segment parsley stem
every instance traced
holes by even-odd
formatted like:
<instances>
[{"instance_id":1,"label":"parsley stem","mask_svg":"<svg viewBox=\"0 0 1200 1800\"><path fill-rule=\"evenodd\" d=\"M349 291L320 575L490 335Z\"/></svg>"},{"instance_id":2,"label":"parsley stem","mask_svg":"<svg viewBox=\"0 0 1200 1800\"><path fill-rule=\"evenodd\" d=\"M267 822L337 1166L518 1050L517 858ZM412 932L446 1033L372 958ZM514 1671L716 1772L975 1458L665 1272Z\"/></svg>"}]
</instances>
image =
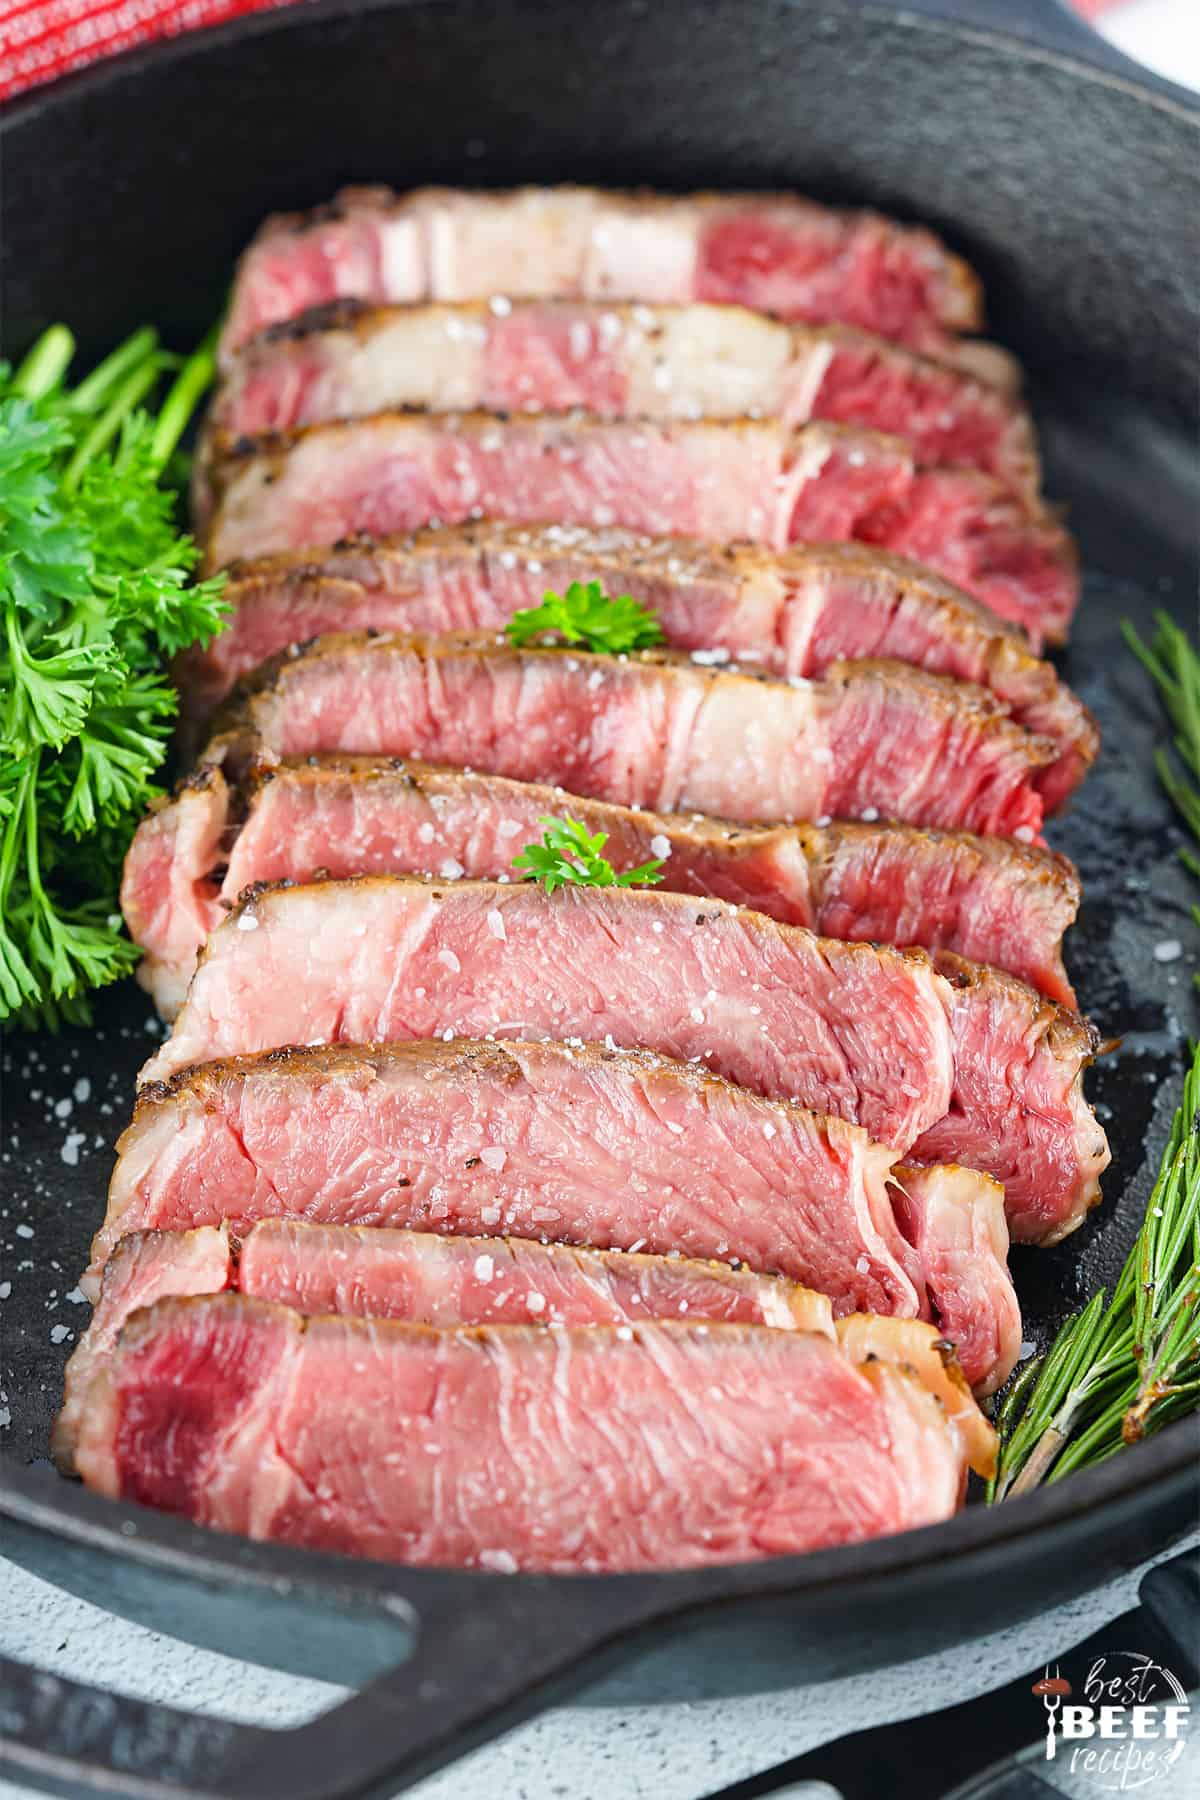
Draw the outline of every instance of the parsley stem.
<instances>
[{"instance_id":1,"label":"parsley stem","mask_svg":"<svg viewBox=\"0 0 1200 1800\"><path fill-rule=\"evenodd\" d=\"M106 408L82 440L67 466L62 477L62 490L69 495L77 490L86 467L109 443L121 428L121 424L158 381L165 365L162 357L156 353L140 363L119 387Z\"/></svg>"},{"instance_id":2,"label":"parsley stem","mask_svg":"<svg viewBox=\"0 0 1200 1800\"><path fill-rule=\"evenodd\" d=\"M87 413L97 410L114 386L134 368L146 361L158 349L159 339L157 331L151 327L144 327L133 334L99 363L85 379L70 394L71 411Z\"/></svg>"},{"instance_id":3,"label":"parsley stem","mask_svg":"<svg viewBox=\"0 0 1200 1800\"><path fill-rule=\"evenodd\" d=\"M215 326L196 351L186 360L167 394L158 417L151 445L151 453L157 467L163 467L176 447L201 397L213 381L215 374L215 349L217 332Z\"/></svg>"},{"instance_id":4,"label":"parsley stem","mask_svg":"<svg viewBox=\"0 0 1200 1800\"><path fill-rule=\"evenodd\" d=\"M41 399L61 382L75 353L75 339L67 327L60 323L50 327L40 336L22 361L12 378L12 389L29 400Z\"/></svg>"}]
</instances>

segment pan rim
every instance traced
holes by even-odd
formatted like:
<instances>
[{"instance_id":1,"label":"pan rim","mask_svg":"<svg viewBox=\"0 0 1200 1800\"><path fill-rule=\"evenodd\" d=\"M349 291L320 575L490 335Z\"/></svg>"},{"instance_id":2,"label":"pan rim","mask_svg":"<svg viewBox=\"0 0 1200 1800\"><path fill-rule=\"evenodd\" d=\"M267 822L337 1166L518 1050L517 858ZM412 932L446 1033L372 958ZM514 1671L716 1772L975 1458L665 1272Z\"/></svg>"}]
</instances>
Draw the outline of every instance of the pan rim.
<instances>
[{"instance_id":1,"label":"pan rim","mask_svg":"<svg viewBox=\"0 0 1200 1800\"><path fill-rule=\"evenodd\" d=\"M837 1589L862 1582L879 1582L936 1563L980 1562L1015 1541L1045 1540L1066 1523L1112 1512L1132 1498L1182 1500L1193 1489L1193 1513L1200 1511L1200 1415L1191 1415L1097 1467L994 1506L976 1503L943 1522L829 1549L691 1569L587 1575L522 1573L515 1576L446 1566L418 1567L248 1538L191 1523L182 1517L95 1493L58 1475L46 1461L0 1464L0 1515L76 1546L207 1581L218 1578L325 1589L403 1600L405 1587L449 1579L474 1585L519 1582L564 1593L617 1583L659 1602L647 1616L665 1618L720 1600Z\"/></svg>"},{"instance_id":2,"label":"pan rim","mask_svg":"<svg viewBox=\"0 0 1200 1800\"><path fill-rule=\"evenodd\" d=\"M455 4L455 0L308 0L303 9L285 5L268 6L263 10L139 45L28 90L0 108L0 142L33 119L91 99L162 64L167 67L240 40L268 38L277 32L376 13ZM1062 67L1078 79L1126 92L1138 101L1200 131L1200 96L1134 63L1097 36L1098 50L1128 64L1128 70L1107 69L1078 52L1044 44L1001 25L954 19L949 13L920 11L923 0L840 0L840 7L877 15L899 29L922 30L963 41L986 43L1020 60Z\"/></svg>"}]
</instances>

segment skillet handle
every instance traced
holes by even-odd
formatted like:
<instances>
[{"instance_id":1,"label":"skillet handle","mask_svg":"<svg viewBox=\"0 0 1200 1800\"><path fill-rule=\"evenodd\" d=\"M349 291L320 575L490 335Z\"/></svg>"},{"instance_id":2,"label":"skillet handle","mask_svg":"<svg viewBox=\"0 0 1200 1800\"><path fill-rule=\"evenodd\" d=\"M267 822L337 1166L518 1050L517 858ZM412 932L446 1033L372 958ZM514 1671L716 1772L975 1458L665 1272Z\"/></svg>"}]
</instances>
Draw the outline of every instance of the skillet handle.
<instances>
[{"instance_id":1,"label":"skillet handle","mask_svg":"<svg viewBox=\"0 0 1200 1800\"><path fill-rule=\"evenodd\" d=\"M289 1731L228 1722L107 1692L0 1657L0 1773L42 1791L71 1797L118 1793L132 1800L363 1800L394 1794L540 1710L599 1672L606 1652L660 1609L621 1578L574 1583L445 1574L433 1604L417 1612L415 1650L409 1659L322 1715Z\"/></svg>"}]
</instances>

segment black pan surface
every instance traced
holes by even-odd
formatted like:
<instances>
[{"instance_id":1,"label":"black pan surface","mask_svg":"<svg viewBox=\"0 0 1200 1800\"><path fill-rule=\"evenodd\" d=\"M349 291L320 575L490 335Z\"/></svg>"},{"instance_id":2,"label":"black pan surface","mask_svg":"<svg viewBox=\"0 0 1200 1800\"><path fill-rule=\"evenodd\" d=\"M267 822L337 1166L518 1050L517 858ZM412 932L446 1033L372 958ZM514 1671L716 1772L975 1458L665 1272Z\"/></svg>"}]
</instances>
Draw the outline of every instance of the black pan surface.
<instances>
[{"instance_id":1,"label":"black pan surface","mask_svg":"<svg viewBox=\"0 0 1200 1800\"><path fill-rule=\"evenodd\" d=\"M210 322L234 253L268 208L312 203L346 181L576 179L675 186L787 185L928 220L974 260L988 283L993 332L1026 359L1045 452L1047 492L1067 502L1086 566L1085 601L1063 672L1098 714L1106 742L1099 768L1050 837L1081 866L1086 898L1067 956L1084 1005L1122 1046L1098 1063L1090 1087L1115 1147L1102 1209L1063 1247L1013 1254L1030 1342L1040 1344L1077 1302L1118 1269L1136 1228L1165 1136L1196 1013L1189 883L1175 855L1182 838L1152 777L1152 750L1162 731L1153 695L1119 637L1122 616L1147 633L1157 606L1195 629L1200 491L1194 406L1200 170L1198 108L1170 91L1023 45L971 27L884 6L707 0L704 5L459 3L316 5L116 63L13 110L4 127L4 350L16 353L49 318L65 314L96 351L148 317L186 344ZM0 1269L0 1498L5 1551L78 1591L179 1635L333 1680L367 1679L419 1638L419 1656L321 1739L290 1733L289 1794L354 1792L367 1761L415 1776L534 1704L534 1689L639 1626L659 1630L655 1697L774 1687L921 1652L1011 1622L1134 1563L1194 1518L1196 1433L1186 1424L1069 1485L888 1543L696 1576L571 1581L409 1572L233 1542L87 1496L40 1465L69 1351L87 1317L74 1295L140 1065L158 1029L133 985L102 996L94 1031L11 1038L5 1049ZM50 1779L65 1697L41 1701L8 1671L26 1701L19 1766ZM273 1785L236 1785L254 1744L245 1731L210 1751L211 1792L268 1794ZM85 1762L117 1755L110 1725L79 1737ZM1051 0L1009 15L1063 33ZM633 1666L605 1697L637 1701L644 1678ZM338 1744L338 1785L318 1785Z\"/></svg>"}]
</instances>

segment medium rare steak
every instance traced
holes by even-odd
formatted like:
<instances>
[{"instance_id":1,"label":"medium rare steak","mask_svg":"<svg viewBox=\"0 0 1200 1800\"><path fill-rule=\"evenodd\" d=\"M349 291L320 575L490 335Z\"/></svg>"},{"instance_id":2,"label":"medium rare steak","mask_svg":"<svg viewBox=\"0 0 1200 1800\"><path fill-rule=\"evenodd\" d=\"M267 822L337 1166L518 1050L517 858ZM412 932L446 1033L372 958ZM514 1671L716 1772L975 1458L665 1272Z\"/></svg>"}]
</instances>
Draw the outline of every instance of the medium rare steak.
<instances>
[{"instance_id":1,"label":"medium rare steak","mask_svg":"<svg viewBox=\"0 0 1200 1800\"><path fill-rule=\"evenodd\" d=\"M703 1565L815 1549L949 1517L961 1501L967 1467L964 1434L903 1358L909 1328L895 1326L897 1358L858 1361L823 1334L742 1325L663 1323L577 1329L500 1326L440 1331L398 1322L303 1315L238 1294L163 1300L133 1316L88 1388L75 1460L86 1483L104 1493L161 1507L216 1528L366 1556L502 1570L615 1571Z\"/></svg>"},{"instance_id":2,"label":"medium rare steak","mask_svg":"<svg viewBox=\"0 0 1200 1800\"><path fill-rule=\"evenodd\" d=\"M209 427L234 438L413 406L433 411L566 412L578 407L603 417L660 419L778 417L792 428L820 418L885 431L909 440L919 464L958 464L983 469L1020 497L1036 501L1039 475L1032 423L1016 395L957 368L846 327L795 327L737 307L609 307L601 302L523 301L498 314L485 304L379 308L344 301L270 329L241 351L212 405Z\"/></svg>"},{"instance_id":3,"label":"medium rare steak","mask_svg":"<svg viewBox=\"0 0 1200 1800\"><path fill-rule=\"evenodd\" d=\"M210 1064L144 1090L120 1146L107 1209L82 1286L93 1298L112 1246L129 1233L227 1224L240 1237L261 1219L281 1216L340 1226L403 1227L463 1236L502 1232L611 1249L727 1260L786 1277L829 1295L839 1316L856 1310L935 1318L945 1336L964 1345L964 1372L985 1391L1005 1378L1020 1344L1019 1316L1007 1270L1002 1192L987 1177L951 1169L908 1170L856 1126L754 1095L706 1072L644 1052L541 1043L437 1041L281 1051Z\"/></svg>"},{"instance_id":4,"label":"medium rare steak","mask_svg":"<svg viewBox=\"0 0 1200 1800\"><path fill-rule=\"evenodd\" d=\"M701 1063L741 1085L857 1121L879 1140L932 1161L959 1162L1003 1179L1013 1237L1055 1239L1074 1229L1098 1196L1098 1176L1110 1159L1104 1132L1082 1096L1082 1074L1098 1043L1090 1025L1015 981L940 953L948 973L937 973L925 955L823 939L717 900L700 901L658 890L580 888L549 895L539 886L368 877L249 893L211 937L170 1038L143 1068L142 1080L162 1079L196 1062L290 1044L466 1037L603 1037Z\"/></svg>"},{"instance_id":5,"label":"medium rare steak","mask_svg":"<svg viewBox=\"0 0 1200 1800\"><path fill-rule=\"evenodd\" d=\"M756 665L776 677L819 677L838 659L892 658L989 688L1030 731L1055 739L1060 755L1036 777L1048 807L1065 801L1095 758L1100 740L1092 717L1048 663L1034 658L1021 634L928 570L858 545L807 545L779 554L743 544L726 547L575 527L512 527L486 522L384 541L356 540L335 549L280 556L235 567L225 592L234 616L207 648L190 650L176 665L193 735L235 680L287 645L335 630L378 629L423 632L502 629L516 610L538 606L548 588L562 594L572 582L598 580L609 595L629 594L654 611L673 648Z\"/></svg>"},{"instance_id":6,"label":"medium rare steak","mask_svg":"<svg viewBox=\"0 0 1200 1800\"><path fill-rule=\"evenodd\" d=\"M804 539L863 542L927 564L1005 617L1025 626L1035 641L1064 641L1079 592L1076 558L1070 537L1050 513L1030 511L989 476L959 467L919 471L905 442L848 426L816 424L791 432L775 421L696 422L610 421L574 414L560 417L383 413L369 419L310 427L298 433L218 443L213 472L218 499L206 541L209 565L336 542L356 532L396 533L435 523L459 524L488 515L519 523L556 522L729 542L743 538L779 551Z\"/></svg>"},{"instance_id":7,"label":"medium rare steak","mask_svg":"<svg viewBox=\"0 0 1200 1800\"><path fill-rule=\"evenodd\" d=\"M514 648L502 637L463 633L444 636L334 634L266 663L222 720L204 760L227 760L236 773L254 761L332 752L415 757L523 780L550 782L587 797L663 811L693 810L739 821L881 817L929 826L1037 838L1044 809L1031 777L1053 757L1053 745L1015 725L987 691L886 661L835 664L823 679L781 682L752 672L699 665L677 652L649 651L613 657L543 643Z\"/></svg>"},{"instance_id":8,"label":"medium rare steak","mask_svg":"<svg viewBox=\"0 0 1200 1800\"><path fill-rule=\"evenodd\" d=\"M513 855L542 836L544 817L569 815L606 839L604 854L619 872L662 856L662 884L675 891L722 898L835 938L948 949L1007 969L1066 1005L1075 1003L1061 958L1061 939L1079 907L1079 878L1065 857L1010 840L881 825L739 827L706 818L638 812L535 784L399 760L335 757L290 759L257 771L241 790L230 788L220 767L206 763L140 824L126 858L120 901L131 936L146 953L138 975L165 1017L175 1016L195 966L196 952L246 885L365 874L422 873L443 878L511 878Z\"/></svg>"},{"instance_id":9,"label":"medium rare steak","mask_svg":"<svg viewBox=\"0 0 1200 1800\"><path fill-rule=\"evenodd\" d=\"M400 196L385 188L348 189L314 213L268 218L241 260L223 338L222 358L264 327L322 303L349 297L379 303L468 300L493 296L502 315L507 298L569 296L605 301L736 303L793 320L842 321L920 347L940 347L953 333L978 329L982 322L981 290L973 272L925 229L903 226L868 212L835 212L790 194L707 194L673 197L562 187L476 192L426 188Z\"/></svg>"},{"instance_id":10,"label":"medium rare steak","mask_svg":"<svg viewBox=\"0 0 1200 1800\"><path fill-rule=\"evenodd\" d=\"M834 1333L829 1299L777 1277L682 1258L590 1250L513 1238L444 1236L404 1230L326 1226L287 1219L267 1219L253 1226L236 1245L223 1225L176 1232L144 1231L122 1238L107 1262L96 1312L67 1365L63 1405L56 1422L52 1446L59 1465L70 1468L88 1386L97 1366L108 1357L128 1316L160 1298L220 1292L227 1289L294 1308L308 1316L328 1313L404 1320L436 1326L491 1324L617 1325L680 1317Z\"/></svg>"}]
</instances>

